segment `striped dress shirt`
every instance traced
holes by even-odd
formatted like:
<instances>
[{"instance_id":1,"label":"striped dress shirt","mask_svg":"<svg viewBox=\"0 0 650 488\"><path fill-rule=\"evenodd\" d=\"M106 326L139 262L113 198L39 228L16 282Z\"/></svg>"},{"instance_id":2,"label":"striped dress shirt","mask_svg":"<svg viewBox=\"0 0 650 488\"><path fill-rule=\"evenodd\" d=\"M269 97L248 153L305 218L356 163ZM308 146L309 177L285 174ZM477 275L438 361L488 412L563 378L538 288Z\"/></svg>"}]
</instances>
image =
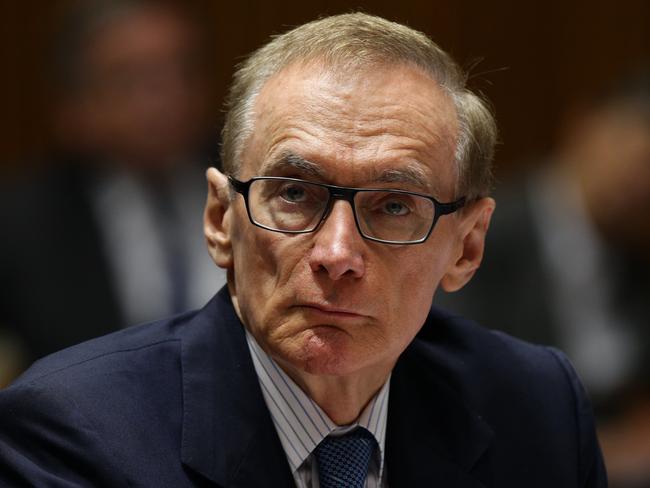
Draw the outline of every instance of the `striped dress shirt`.
<instances>
[{"instance_id":1,"label":"striped dress shirt","mask_svg":"<svg viewBox=\"0 0 650 488\"><path fill-rule=\"evenodd\" d=\"M378 446L371 461L365 488L387 488L387 478L384 466L385 439L390 377L362 412L355 423L344 426L337 426L314 401L310 399L286 373L261 348L250 333L246 331L248 345L264 398L290 466L297 488L319 488L317 467L312 453L319 443L328 435L342 435L359 426L366 428L376 439Z\"/></svg>"}]
</instances>

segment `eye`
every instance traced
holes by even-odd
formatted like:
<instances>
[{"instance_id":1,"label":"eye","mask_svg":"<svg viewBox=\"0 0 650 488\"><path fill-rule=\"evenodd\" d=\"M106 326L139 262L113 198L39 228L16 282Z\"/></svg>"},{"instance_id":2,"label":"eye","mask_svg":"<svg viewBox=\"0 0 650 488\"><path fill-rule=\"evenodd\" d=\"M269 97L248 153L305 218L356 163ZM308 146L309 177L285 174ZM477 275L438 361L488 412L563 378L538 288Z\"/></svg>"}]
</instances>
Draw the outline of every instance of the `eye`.
<instances>
[{"instance_id":1,"label":"eye","mask_svg":"<svg viewBox=\"0 0 650 488\"><path fill-rule=\"evenodd\" d=\"M406 215L410 213L410 209L402 202L397 200L391 200L384 202L382 210L388 215L401 216Z\"/></svg>"},{"instance_id":2,"label":"eye","mask_svg":"<svg viewBox=\"0 0 650 488\"><path fill-rule=\"evenodd\" d=\"M279 194L284 199L289 202L296 203L301 203L307 200L307 195L305 187L298 184L288 184L282 188Z\"/></svg>"}]
</instances>

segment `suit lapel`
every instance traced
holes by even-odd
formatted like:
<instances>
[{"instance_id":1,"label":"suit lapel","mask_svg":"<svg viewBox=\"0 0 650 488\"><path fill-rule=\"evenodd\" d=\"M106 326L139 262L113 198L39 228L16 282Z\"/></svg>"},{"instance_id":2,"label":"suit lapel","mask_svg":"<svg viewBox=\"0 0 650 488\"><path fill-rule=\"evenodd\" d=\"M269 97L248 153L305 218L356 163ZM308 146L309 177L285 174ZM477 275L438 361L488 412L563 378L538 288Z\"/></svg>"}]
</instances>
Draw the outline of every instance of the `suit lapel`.
<instances>
[{"instance_id":1,"label":"suit lapel","mask_svg":"<svg viewBox=\"0 0 650 488\"><path fill-rule=\"evenodd\" d=\"M436 370L417 339L403 354L393 371L389 401L386 448L386 461L389 486L393 488L419 486L443 486L447 488L479 488L485 486L472 475L472 469L489 445L493 434L490 428L460 400L458 394L436 376Z\"/></svg>"},{"instance_id":2,"label":"suit lapel","mask_svg":"<svg viewBox=\"0 0 650 488\"><path fill-rule=\"evenodd\" d=\"M188 467L224 487L272 486L277 487L293 486L293 481L287 460L264 401L247 346L243 328L234 311L227 291L224 287L181 331L182 349L183 398L182 462Z\"/></svg>"},{"instance_id":3,"label":"suit lapel","mask_svg":"<svg viewBox=\"0 0 650 488\"><path fill-rule=\"evenodd\" d=\"M262 486L285 487L294 486L289 466L263 398L246 343L243 327L235 313L225 287L186 325L181 328L183 387L182 461L189 468L221 486L235 488ZM488 447L493 435L491 430L461 399L458 393L441 378L439 361L428 345L417 339L401 356L391 377L386 446L386 464L390 488L421 486L444 486L450 488L480 488L484 486L472 473L472 469Z\"/></svg>"}]
</instances>

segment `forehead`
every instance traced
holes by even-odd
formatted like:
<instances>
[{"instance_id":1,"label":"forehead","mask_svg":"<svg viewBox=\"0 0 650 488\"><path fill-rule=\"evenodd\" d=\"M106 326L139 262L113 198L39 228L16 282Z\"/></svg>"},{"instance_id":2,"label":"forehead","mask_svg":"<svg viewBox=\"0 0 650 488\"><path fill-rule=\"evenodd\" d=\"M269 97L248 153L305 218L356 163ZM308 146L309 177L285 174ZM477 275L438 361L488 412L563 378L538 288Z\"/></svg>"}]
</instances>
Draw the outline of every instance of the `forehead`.
<instances>
[{"instance_id":1,"label":"forehead","mask_svg":"<svg viewBox=\"0 0 650 488\"><path fill-rule=\"evenodd\" d=\"M273 76L263 87L254 105L255 123L253 133L244 151L242 172L247 175L281 173L288 164L288 171L301 175L301 167L289 163L297 160L308 161L322 179L341 185L367 186L376 181L401 181L400 174L404 175L404 182L420 180L419 190L440 193L450 193L456 181L455 149L458 126L456 112L450 97L433 79L418 68L408 65L382 65L371 68L344 71L313 63L290 66Z\"/></svg>"}]
</instances>

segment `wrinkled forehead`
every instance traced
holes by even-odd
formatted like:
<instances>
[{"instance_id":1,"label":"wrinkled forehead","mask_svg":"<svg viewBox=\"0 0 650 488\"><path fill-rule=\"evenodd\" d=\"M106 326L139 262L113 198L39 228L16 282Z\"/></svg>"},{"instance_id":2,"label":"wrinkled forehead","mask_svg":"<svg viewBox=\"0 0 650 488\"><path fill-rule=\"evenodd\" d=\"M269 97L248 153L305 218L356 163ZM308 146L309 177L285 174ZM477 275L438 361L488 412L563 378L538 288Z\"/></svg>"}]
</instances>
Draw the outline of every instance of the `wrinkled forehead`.
<instances>
[{"instance_id":1,"label":"wrinkled forehead","mask_svg":"<svg viewBox=\"0 0 650 488\"><path fill-rule=\"evenodd\" d=\"M458 129L457 115L451 96L430 75L419 68L408 64L379 64L361 67L329 66L316 62L291 65L272 76L261 89L253 107L254 131L244 150L242 172L252 176L296 159L286 158L289 153L319 166L329 179L341 184L366 184L362 176L370 173L395 175L401 172L408 176L416 175L430 182L430 187L453 186L456 179L455 151ZM326 173L334 171L338 180ZM441 188L420 188L426 190Z\"/></svg>"}]
</instances>

